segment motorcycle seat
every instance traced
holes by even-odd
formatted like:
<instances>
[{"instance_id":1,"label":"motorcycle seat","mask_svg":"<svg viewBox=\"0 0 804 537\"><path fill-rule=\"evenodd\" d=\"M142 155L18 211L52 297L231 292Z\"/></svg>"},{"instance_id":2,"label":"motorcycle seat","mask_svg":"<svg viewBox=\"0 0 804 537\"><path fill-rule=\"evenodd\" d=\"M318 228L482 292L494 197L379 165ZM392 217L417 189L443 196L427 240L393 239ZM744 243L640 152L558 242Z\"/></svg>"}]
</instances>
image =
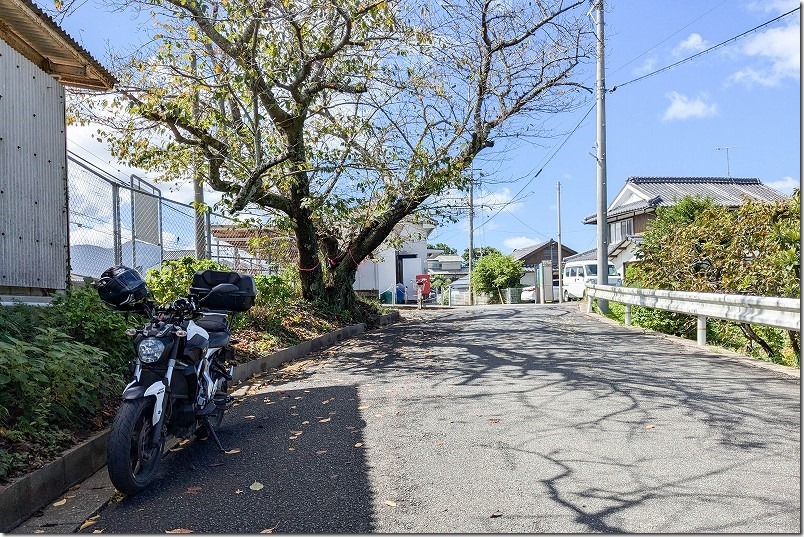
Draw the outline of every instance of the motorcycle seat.
<instances>
[{"instance_id":1,"label":"motorcycle seat","mask_svg":"<svg viewBox=\"0 0 804 537\"><path fill-rule=\"evenodd\" d=\"M194 320L195 324L208 332L209 338L208 344L210 348L222 347L226 345L230 342L230 335L226 314L206 313L199 318Z\"/></svg>"},{"instance_id":2,"label":"motorcycle seat","mask_svg":"<svg viewBox=\"0 0 804 537\"><path fill-rule=\"evenodd\" d=\"M230 340L230 334L227 332L208 332L209 336L209 340L208 345L211 348L217 348L226 346Z\"/></svg>"}]
</instances>

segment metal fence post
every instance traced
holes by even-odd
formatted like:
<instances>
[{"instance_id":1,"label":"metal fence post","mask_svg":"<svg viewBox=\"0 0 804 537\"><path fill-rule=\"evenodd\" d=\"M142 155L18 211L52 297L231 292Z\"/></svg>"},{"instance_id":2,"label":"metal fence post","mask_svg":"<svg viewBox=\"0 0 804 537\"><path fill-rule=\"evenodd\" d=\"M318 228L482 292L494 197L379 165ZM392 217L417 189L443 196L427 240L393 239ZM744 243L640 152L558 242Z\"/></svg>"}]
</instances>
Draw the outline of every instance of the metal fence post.
<instances>
[{"instance_id":1,"label":"metal fence post","mask_svg":"<svg viewBox=\"0 0 804 537\"><path fill-rule=\"evenodd\" d=\"M631 305L627 304L625 305L624 322L626 326L631 326Z\"/></svg>"},{"instance_id":2,"label":"metal fence post","mask_svg":"<svg viewBox=\"0 0 804 537\"><path fill-rule=\"evenodd\" d=\"M701 346L705 346L707 338L706 329L707 321L707 317L703 315L699 315L697 318L697 344Z\"/></svg>"},{"instance_id":3,"label":"metal fence post","mask_svg":"<svg viewBox=\"0 0 804 537\"><path fill-rule=\"evenodd\" d=\"M113 238L114 260L114 265L119 265L123 264L122 255L121 216L120 211L119 186L115 184L112 184L112 206L113 228Z\"/></svg>"}]
</instances>

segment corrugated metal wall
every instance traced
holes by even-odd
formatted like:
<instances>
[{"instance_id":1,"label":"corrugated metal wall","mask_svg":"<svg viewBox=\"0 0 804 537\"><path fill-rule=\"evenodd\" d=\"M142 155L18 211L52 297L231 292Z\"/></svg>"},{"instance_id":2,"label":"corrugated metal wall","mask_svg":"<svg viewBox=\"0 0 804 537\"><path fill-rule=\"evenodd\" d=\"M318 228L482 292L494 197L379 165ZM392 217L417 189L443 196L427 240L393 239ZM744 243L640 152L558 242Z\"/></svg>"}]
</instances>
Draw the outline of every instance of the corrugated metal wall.
<instances>
[{"instance_id":1,"label":"corrugated metal wall","mask_svg":"<svg viewBox=\"0 0 804 537\"><path fill-rule=\"evenodd\" d=\"M0 40L0 287L16 287L51 290L65 289L68 276L68 228L65 117L65 99L63 86Z\"/></svg>"}]
</instances>

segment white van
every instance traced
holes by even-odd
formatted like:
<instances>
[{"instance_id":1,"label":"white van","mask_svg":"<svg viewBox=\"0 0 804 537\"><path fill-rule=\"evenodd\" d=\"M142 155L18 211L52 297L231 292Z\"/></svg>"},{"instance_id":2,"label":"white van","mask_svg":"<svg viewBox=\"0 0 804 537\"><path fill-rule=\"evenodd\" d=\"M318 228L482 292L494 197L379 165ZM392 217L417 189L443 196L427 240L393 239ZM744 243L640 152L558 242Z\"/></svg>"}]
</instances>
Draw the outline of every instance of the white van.
<instances>
[{"instance_id":1,"label":"white van","mask_svg":"<svg viewBox=\"0 0 804 537\"><path fill-rule=\"evenodd\" d=\"M573 261L565 263L563 277L564 300L567 301L571 298L583 298L585 295L585 287L587 282L593 284L597 283L597 263L594 259L585 261ZM612 263L608 263L608 284L616 286L622 285L622 279L617 272L615 267Z\"/></svg>"}]
</instances>

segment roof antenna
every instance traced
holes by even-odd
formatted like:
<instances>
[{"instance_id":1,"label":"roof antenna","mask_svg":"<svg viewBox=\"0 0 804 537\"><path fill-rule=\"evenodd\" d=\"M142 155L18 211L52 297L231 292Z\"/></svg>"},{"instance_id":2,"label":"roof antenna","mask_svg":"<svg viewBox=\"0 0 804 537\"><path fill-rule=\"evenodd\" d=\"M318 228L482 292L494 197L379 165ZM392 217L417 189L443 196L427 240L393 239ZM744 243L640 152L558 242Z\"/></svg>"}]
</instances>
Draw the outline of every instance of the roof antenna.
<instances>
[{"instance_id":1,"label":"roof antenna","mask_svg":"<svg viewBox=\"0 0 804 537\"><path fill-rule=\"evenodd\" d=\"M731 178L730 177L730 172L729 153L729 149L731 149L739 147L740 146L728 146L724 147L719 147L715 149L719 151L724 150L726 151L727 163L727 177Z\"/></svg>"}]
</instances>

